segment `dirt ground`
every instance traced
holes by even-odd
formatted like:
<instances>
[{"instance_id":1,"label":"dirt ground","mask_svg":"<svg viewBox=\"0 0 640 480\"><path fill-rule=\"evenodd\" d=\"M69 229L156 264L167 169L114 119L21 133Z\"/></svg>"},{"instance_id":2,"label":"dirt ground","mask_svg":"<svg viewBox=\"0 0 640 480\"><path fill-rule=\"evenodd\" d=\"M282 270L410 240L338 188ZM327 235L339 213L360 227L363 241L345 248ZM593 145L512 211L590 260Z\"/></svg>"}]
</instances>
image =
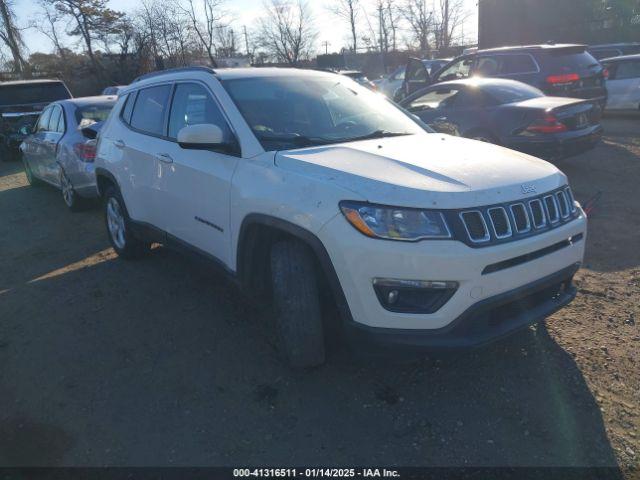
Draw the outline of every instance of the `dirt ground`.
<instances>
[{"instance_id":1,"label":"dirt ground","mask_svg":"<svg viewBox=\"0 0 640 480\"><path fill-rule=\"evenodd\" d=\"M347 351L336 349L325 367L308 373L293 373L279 362L264 311L248 304L226 279L169 250L157 247L149 258L133 263L119 262L109 248L100 210L68 213L58 192L49 187L29 188L19 163L0 163L0 465L132 466L187 465L263 465L538 466L606 466L618 468L629 479L640 475L640 118L605 120L606 140L595 151L558 163L569 177L579 201L585 202L599 192L603 194L590 219L586 264L576 278L581 293L574 303L548 320L548 329L533 330L479 351L398 365L386 360L356 361Z\"/></svg>"}]
</instances>

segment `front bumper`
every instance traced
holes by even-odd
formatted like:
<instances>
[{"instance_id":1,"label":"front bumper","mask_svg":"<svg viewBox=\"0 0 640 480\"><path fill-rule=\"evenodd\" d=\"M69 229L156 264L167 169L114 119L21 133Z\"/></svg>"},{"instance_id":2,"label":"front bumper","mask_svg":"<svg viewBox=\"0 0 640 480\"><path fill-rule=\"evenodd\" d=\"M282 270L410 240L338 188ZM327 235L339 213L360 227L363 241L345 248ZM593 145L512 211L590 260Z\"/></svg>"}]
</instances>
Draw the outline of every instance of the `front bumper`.
<instances>
[{"instance_id":1,"label":"front bumper","mask_svg":"<svg viewBox=\"0 0 640 480\"><path fill-rule=\"evenodd\" d=\"M477 303L468 309L446 327L435 330L406 330L369 327L353 322L347 323L347 336L354 343L376 348L402 347L405 351L409 349L421 349L436 350L478 347L497 340L544 319L570 303L576 297L576 289L571 282L580 264L574 264L560 271L531 283Z\"/></svg>"},{"instance_id":2,"label":"front bumper","mask_svg":"<svg viewBox=\"0 0 640 480\"><path fill-rule=\"evenodd\" d=\"M513 138L509 140L507 146L512 149L545 159L558 159L578 155L594 148L602 140L603 130L601 126L597 126L585 132L570 132L555 136L550 135L546 138L537 137L529 139L521 137Z\"/></svg>"},{"instance_id":3,"label":"front bumper","mask_svg":"<svg viewBox=\"0 0 640 480\"><path fill-rule=\"evenodd\" d=\"M358 232L339 214L321 229L319 236L329 256L346 303L341 310L346 320L364 328L437 332L450 327L470 309L486 301L528 285L582 262L586 240L586 217L581 210L579 216L574 220L545 233L515 241L484 248L472 248L459 241L446 240L411 243L370 239ZM373 280L381 278L421 281L455 282L459 285L452 297L434 313L423 314L392 312L383 307L373 287ZM567 242L574 237L576 242Z\"/></svg>"}]
</instances>

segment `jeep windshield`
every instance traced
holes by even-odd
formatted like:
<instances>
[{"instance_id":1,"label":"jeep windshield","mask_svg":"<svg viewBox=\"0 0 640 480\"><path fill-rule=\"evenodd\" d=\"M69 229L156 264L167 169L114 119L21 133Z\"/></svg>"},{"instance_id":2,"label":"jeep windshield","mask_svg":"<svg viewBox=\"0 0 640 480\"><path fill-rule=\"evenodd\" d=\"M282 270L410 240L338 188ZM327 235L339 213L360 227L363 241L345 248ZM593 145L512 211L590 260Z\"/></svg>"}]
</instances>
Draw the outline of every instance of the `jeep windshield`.
<instances>
[{"instance_id":1,"label":"jeep windshield","mask_svg":"<svg viewBox=\"0 0 640 480\"><path fill-rule=\"evenodd\" d=\"M383 97L364 88L349 79L336 76L302 76L296 77L260 77L223 80L222 83L265 150L282 150L313 146L424 133L425 129L406 114Z\"/></svg>"},{"instance_id":2,"label":"jeep windshield","mask_svg":"<svg viewBox=\"0 0 640 480\"><path fill-rule=\"evenodd\" d=\"M47 104L58 100L67 99L71 97L69 92L62 82L38 82L36 83L29 83L6 85L0 85L0 108L15 105L43 104Z\"/></svg>"}]
</instances>

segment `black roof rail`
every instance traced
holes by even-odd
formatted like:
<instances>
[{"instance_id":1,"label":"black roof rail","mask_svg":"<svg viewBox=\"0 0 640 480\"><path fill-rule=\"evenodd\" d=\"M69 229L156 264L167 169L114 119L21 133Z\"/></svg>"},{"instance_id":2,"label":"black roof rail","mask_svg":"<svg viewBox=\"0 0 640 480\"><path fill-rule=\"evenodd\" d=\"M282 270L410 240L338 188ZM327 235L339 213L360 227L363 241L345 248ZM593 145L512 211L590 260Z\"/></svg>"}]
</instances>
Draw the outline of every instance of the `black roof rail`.
<instances>
[{"instance_id":1,"label":"black roof rail","mask_svg":"<svg viewBox=\"0 0 640 480\"><path fill-rule=\"evenodd\" d=\"M134 79L132 83L134 83L161 75L170 73L174 73L194 71L200 71L208 73L215 74L215 70L209 67L203 66L190 66L188 67L181 67L168 69L164 70L156 71L142 75Z\"/></svg>"}]
</instances>

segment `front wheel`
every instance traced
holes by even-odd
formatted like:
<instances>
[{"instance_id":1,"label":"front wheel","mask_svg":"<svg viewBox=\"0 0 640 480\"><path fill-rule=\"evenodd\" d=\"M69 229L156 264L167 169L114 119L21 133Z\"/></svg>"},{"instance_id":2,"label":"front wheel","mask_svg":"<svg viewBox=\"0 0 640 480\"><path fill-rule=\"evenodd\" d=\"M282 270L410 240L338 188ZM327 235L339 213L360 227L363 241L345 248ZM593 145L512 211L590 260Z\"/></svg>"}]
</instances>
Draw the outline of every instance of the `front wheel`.
<instances>
[{"instance_id":1,"label":"front wheel","mask_svg":"<svg viewBox=\"0 0 640 480\"><path fill-rule=\"evenodd\" d=\"M127 259L136 259L145 255L150 250L150 244L137 239L133 234L131 227L131 222L128 216L124 202L119 191L114 187L108 187L105 193L105 221L110 242L117 254L121 257Z\"/></svg>"},{"instance_id":2,"label":"front wheel","mask_svg":"<svg viewBox=\"0 0 640 480\"><path fill-rule=\"evenodd\" d=\"M322 365L325 360L324 336L315 264L310 250L302 243L291 240L276 243L271 249L271 275L274 305L276 313L276 325L282 350L290 365L295 368L307 368Z\"/></svg>"}]
</instances>

